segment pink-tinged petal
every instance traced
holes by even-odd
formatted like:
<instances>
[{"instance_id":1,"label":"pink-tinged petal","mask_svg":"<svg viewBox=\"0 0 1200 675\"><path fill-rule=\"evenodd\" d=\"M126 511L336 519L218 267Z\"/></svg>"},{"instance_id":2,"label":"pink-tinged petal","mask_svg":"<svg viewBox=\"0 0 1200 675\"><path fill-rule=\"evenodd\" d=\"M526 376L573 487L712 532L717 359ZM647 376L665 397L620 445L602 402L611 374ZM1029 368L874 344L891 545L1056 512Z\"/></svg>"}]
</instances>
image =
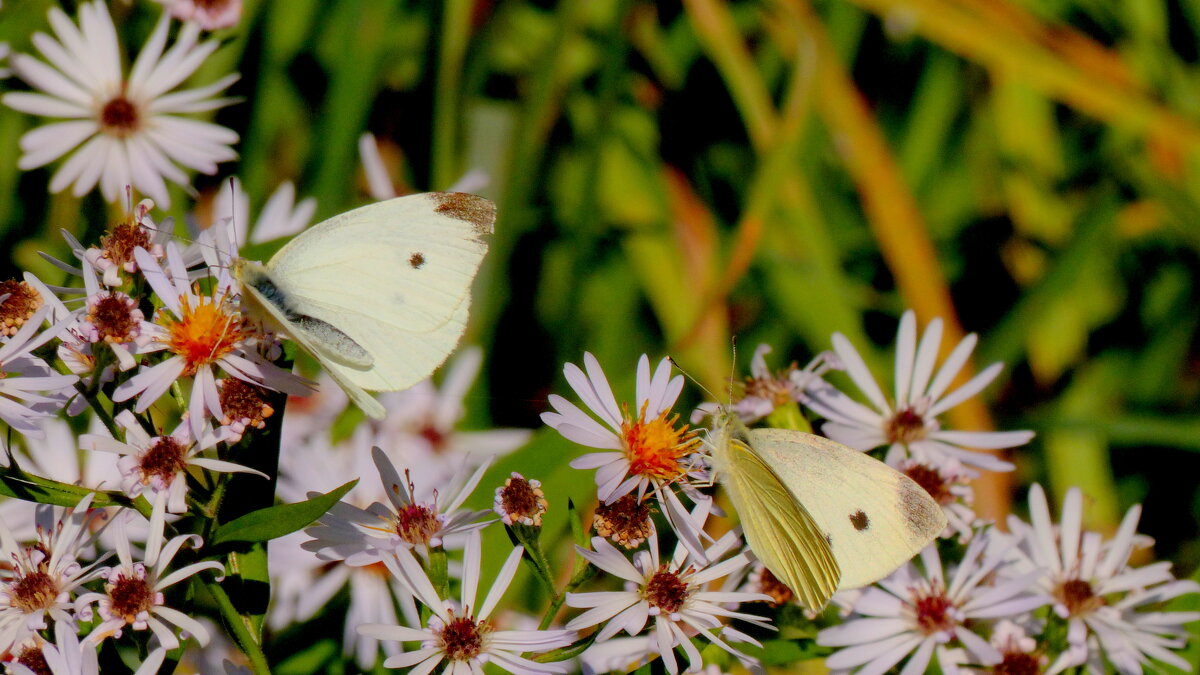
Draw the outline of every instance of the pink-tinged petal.
<instances>
[{"instance_id":1,"label":"pink-tinged petal","mask_svg":"<svg viewBox=\"0 0 1200 675\"><path fill-rule=\"evenodd\" d=\"M977 336L973 333L967 335L954 349L942 365L926 393L927 398L931 401L937 401L951 384L968 359L977 342Z\"/></svg>"},{"instance_id":2,"label":"pink-tinged petal","mask_svg":"<svg viewBox=\"0 0 1200 675\"><path fill-rule=\"evenodd\" d=\"M588 408L614 429L621 429L621 417L614 400L611 408L605 404L604 400L597 393L590 377L574 364L569 363L564 365L564 376L568 383Z\"/></svg>"},{"instance_id":3,"label":"pink-tinged petal","mask_svg":"<svg viewBox=\"0 0 1200 675\"><path fill-rule=\"evenodd\" d=\"M138 403L135 407L135 411L139 413L143 412L156 402L161 395L181 376L185 366L184 359L174 356L140 373L132 378L124 382L114 390L113 401L120 402L127 400L140 393Z\"/></svg>"},{"instance_id":4,"label":"pink-tinged petal","mask_svg":"<svg viewBox=\"0 0 1200 675\"><path fill-rule=\"evenodd\" d=\"M818 635L817 642L820 646L839 647L886 639L905 632L911 629L910 620L899 618L867 618L851 620L846 623L821 630Z\"/></svg>"},{"instance_id":5,"label":"pink-tinged petal","mask_svg":"<svg viewBox=\"0 0 1200 675\"><path fill-rule=\"evenodd\" d=\"M900 675L919 675L925 672L926 667L929 665L936 642L928 639L923 641L916 651L910 658L900 673Z\"/></svg>"},{"instance_id":6,"label":"pink-tinged petal","mask_svg":"<svg viewBox=\"0 0 1200 675\"><path fill-rule=\"evenodd\" d=\"M928 413L931 416L937 416L976 395L996 378L1003 369L1003 364L995 363L990 366L963 385L949 394L932 406Z\"/></svg>"},{"instance_id":7,"label":"pink-tinged petal","mask_svg":"<svg viewBox=\"0 0 1200 675\"><path fill-rule=\"evenodd\" d=\"M994 647L981 637L973 632L962 627L955 631L956 636L979 663L986 665L993 665L1003 661L1003 655Z\"/></svg>"},{"instance_id":8,"label":"pink-tinged petal","mask_svg":"<svg viewBox=\"0 0 1200 675\"><path fill-rule=\"evenodd\" d=\"M603 453L589 453L573 459L569 464L570 467L579 470L589 470L598 468L615 462L619 462L625 458L624 453L616 452L605 452Z\"/></svg>"},{"instance_id":9,"label":"pink-tinged petal","mask_svg":"<svg viewBox=\"0 0 1200 675\"><path fill-rule=\"evenodd\" d=\"M833 422L826 422L820 430L830 439L854 449L862 451L868 451L886 444L887 440L880 429L866 428L845 425Z\"/></svg>"},{"instance_id":10,"label":"pink-tinged petal","mask_svg":"<svg viewBox=\"0 0 1200 675\"><path fill-rule=\"evenodd\" d=\"M898 662L921 643L922 637L909 633L903 633L886 639L866 642L838 651L826 658L825 665L831 669L846 669L874 662L876 666L888 661L881 670L885 671Z\"/></svg>"},{"instance_id":11,"label":"pink-tinged petal","mask_svg":"<svg viewBox=\"0 0 1200 675\"><path fill-rule=\"evenodd\" d=\"M845 365L847 373L859 389L878 410L889 416L892 412L883 394L862 358L847 338L839 333L835 333L832 338L834 349Z\"/></svg>"},{"instance_id":12,"label":"pink-tinged petal","mask_svg":"<svg viewBox=\"0 0 1200 675\"><path fill-rule=\"evenodd\" d=\"M901 319L897 336L895 359L895 404L898 410L908 406L910 387L912 379L916 354L917 331L915 313L910 309L904 313Z\"/></svg>"},{"instance_id":13,"label":"pink-tinged petal","mask_svg":"<svg viewBox=\"0 0 1200 675\"><path fill-rule=\"evenodd\" d=\"M882 617L887 618L899 616L903 605L902 601L894 595L883 591L877 588L867 588L854 605L854 611L865 616Z\"/></svg>"},{"instance_id":14,"label":"pink-tinged petal","mask_svg":"<svg viewBox=\"0 0 1200 675\"><path fill-rule=\"evenodd\" d=\"M878 412L850 398L836 389L829 388L821 390L806 400L806 404L824 418L850 426L858 426L882 429L884 417Z\"/></svg>"}]
</instances>

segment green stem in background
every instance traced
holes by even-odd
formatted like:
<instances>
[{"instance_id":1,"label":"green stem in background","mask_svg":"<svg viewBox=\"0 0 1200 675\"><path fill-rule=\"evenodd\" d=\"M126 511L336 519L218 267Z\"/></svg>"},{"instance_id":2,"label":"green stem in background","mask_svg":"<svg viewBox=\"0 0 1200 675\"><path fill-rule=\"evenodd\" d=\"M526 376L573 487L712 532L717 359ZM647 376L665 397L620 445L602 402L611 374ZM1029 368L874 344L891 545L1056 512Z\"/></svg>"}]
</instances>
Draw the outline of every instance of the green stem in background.
<instances>
[{"instance_id":1,"label":"green stem in background","mask_svg":"<svg viewBox=\"0 0 1200 675\"><path fill-rule=\"evenodd\" d=\"M561 593L556 593L550 604L539 625L539 630L546 630L550 625L565 601L566 594L572 592L595 576L597 570L592 564L588 564L576 572Z\"/></svg>"},{"instance_id":2,"label":"green stem in background","mask_svg":"<svg viewBox=\"0 0 1200 675\"><path fill-rule=\"evenodd\" d=\"M434 90L430 187L436 190L444 190L455 182L461 172L459 157L459 133L462 127L462 88L461 77L470 34L473 0L446 0L442 5L441 37L439 47L437 78Z\"/></svg>"},{"instance_id":3,"label":"green stem in background","mask_svg":"<svg viewBox=\"0 0 1200 675\"><path fill-rule=\"evenodd\" d=\"M220 584L206 574L201 583L206 588L213 598L228 630L237 642L239 647L248 658L252 672L256 675L269 675L270 668L265 655L253 633Z\"/></svg>"},{"instance_id":4,"label":"green stem in background","mask_svg":"<svg viewBox=\"0 0 1200 675\"><path fill-rule=\"evenodd\" d=\"M426 572L439 597L444 598L449 597L449 587L448 558L444 548L438 546L429 548L429 558Z\"/></svg>"}]
</instances>

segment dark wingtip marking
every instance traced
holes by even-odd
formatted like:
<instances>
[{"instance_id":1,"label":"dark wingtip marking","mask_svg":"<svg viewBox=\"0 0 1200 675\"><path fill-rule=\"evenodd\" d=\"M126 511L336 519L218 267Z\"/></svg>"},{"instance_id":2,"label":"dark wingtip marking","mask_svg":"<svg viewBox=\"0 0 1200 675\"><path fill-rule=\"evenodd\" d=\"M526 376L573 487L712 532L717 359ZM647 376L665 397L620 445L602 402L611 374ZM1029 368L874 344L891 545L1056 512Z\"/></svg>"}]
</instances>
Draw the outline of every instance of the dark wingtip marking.
<instances>
[{"instance_id":1,"label":"dark wingtip marking","mask_svg":"<svg viewBox=\"0 0 1200 675\"><path fill-rule=\"evenodd\" d=\"M861 510L859 510L849 515L849 520L856 530L863 531L869 528L870 524L869 518L865 512Z\"/></svg>"},{"instance_id":2,"label":"dark wingtip marking","mask_svg":"<svg viewBox=\"0 0 1200 675\"><path fill-rule=\"evenodd\" d=\"M905 516L917 532L940 531L945 524L945 516L941 508L921 486L906 477L899 485L901 505Z\"/></svg>"},{"instance_id":3,"label":"dark wingtip marking","mask_svg":"<svg viewBox=\"0 0 1200 675\"><path fill-rule=\"evenodd\" d=\"M479 234L492 234L496 213L495 205L487 199L466 193L451 192L449 193L432 193L433 198L438 202L435 211L456 219L464 221L473 225Z\"/></svg>"},{"instance_id":4,"label":"dark wingtip marking","mask_svg":"<svg viewBox=\"0 0 1200 675\"><path fill-rule=\"evenodd\" d=\"M426 263L426 259L423 253L419 252L415 252L410 255L409 262L410 266L414 269L419 269Z\"/></svg>"}]
</instances>

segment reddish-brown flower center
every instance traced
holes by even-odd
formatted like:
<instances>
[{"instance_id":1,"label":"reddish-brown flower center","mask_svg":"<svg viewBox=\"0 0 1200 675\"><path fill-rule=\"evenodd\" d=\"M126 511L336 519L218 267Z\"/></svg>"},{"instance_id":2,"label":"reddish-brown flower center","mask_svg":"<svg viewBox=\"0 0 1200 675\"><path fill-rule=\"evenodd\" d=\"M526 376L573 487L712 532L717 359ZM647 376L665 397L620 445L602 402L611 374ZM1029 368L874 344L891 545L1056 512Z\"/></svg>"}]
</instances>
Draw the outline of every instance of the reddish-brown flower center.
<instances>
[{"instance_id":1,"label":"reddish-brown flower center","mask_svg":"<svg viewBox=\"0 0 1200 675\"><path fill-rule=\"evenodd\" d=\"M923 416L917 413L911 408L905 408L896 412L885 424L884 432L889 442L894 443L909 443L921 440L926 437L926 428Z\"/></svg>"},{"instance_id":2,"label":"reddish-brown flower center","mask_svg":"<svg viewBox=\"0 0 1200 675\"><path fill-rule=\"evenodd\" d=\"M438 452L444 449L444 446L447 436L430 421L421 427L417 433L428 441L433 451Z\"/></svg>"},{"instance_id":3,"label":"reddish-brown flower center","mask_svg":"<svg viewBox=\"0 0 1200 675\"><path fill-rule=\"evenodd\" d=\"M1016 651L1010 651L1004 653L1002 662L992 667L992 672L996 675L1038 675L1041 671L1041 660L1038 655Z\"/></svg>"},{"instance_id":4,"label":"reddish-brown flower center","mask_svg":"<svg viewBox=\"0 0 1200 675\"><path fill-rule=\"evenodd\" d=\"M265 420L274 414L274 409L268 402L270 393L264 388L233 377L219 381L219 398L223 415L223 424L229 424L238 421L249 427L261 429L265 427Z\"/></svg>"},{"instance_id":5,"label":"reddish-brown flower center","mask_svg":"<svg viewBox=\"0 0 1200 675\"><path fill-rule=\"evenodd\" d=\"M6 280L0 282L0 296L9 295L0 304L0 336L13 336L25 322L33 316L43 303L42 299L39 293L25 281Z\"/></svg>"},{"instance_id":6,"label":"reddish-brown flower center","mask_svg":"<svg viewBox=\"0 0 1200 675\"><path fill-rule=\"evenodd\" d=\"M428 544L430 540L441 528L441 524L433 510L422 504L410 504L399 509L396 516L394 525L396 533L405 541L414 545Z\"/></svg>"},{"instance_id":7,"label":"reddish-brown flower center","mask_svg":"<svg viewBox=\"0 0 1200 675\"><path fill-rule=\"evenodd\" d=\"M40 647L29 646L22 649L16 659L17 663L23 665L36 675L54 675Z\"/></svg>"},{"instance_id":8,"label":"reddish-brown flower center","mask_svg":"<svg viewBox=\"0 0 1200 675\"><path fill-rule=\"evenodd\" d=\"M952 629L956 624L951 614L954 605L939 585L935 584L927 593L918 593L913 606L918 627L922 632L929 634Z\"/></svg>"},{"instance_id":9,"label":"reddish-brown flower center","mask_svg":"<svg viewBox=\"0 0 1200 675\"><path fill-rule=\"evenodd\" d=\"M651 534L651 508L648 502L640 501L631 493L623 496L609 504L600 504L596 509L593 521L593 526L597 534L607 538L627 549L634 549Z\"/></svg>"},{"instance_id":10,"label":"reddish-brown flower center","mask_svg":"<svg viewBox=\"0 0 1200 675\"><path fill-rule=\"evenodd\" d=\"M542 515L546 512L548 504L540 487L535 486L526 479L518 474L514 473L500 490L498 496L501 508L511 521L537 527L541 525Z\"/></svg>"},{"instance_id":11,"label":"reddish-brown flower center","mask_svg":"<svg viewBox=\"0 0 1200 675\"><path fill-rule=\"evenodd\" d=\"M772 597L772 606L779 606L791 602L794 597L793 591L776 577L770 570L764 567L761 572L759 583L759 591Z\"/></svg>"},{"instance_id":12,"label":"reddish-brown flower center","mask_svg":"<svg viewBox=\"0 0 1200 675\"><path fill-rule=\"evenodd\" d=\"M924 489L933 499L941 505L946 505L956 500L950 490L950 486L937 469L924 464L914 463L904 470L905 474Z\"/></svg>"},{"instance_id":13,"label":"reddish-brown flower center","mask_svg":"<svg viewBox=\"0 0 1200 675\"><path fill-rule=\"evenodd\" d=\"M690 595L688 586L677 573L668 571L664 564L648 581L642 592L644 598L653 607L657 607L665 614L670 614L680 611Z\"/></svg>"},{"instance_id":14,"label":"reddish-brown flower center","mask_svg":"<svg viewBox=\"0 0 1200 675\"><path fill-rule=\"evenodd\" d=\"M487 621L481 621L477 622L469 616L456 617L451 609L449 619L438 634L446 657L453 661L468 661L476 657L485 650L487 636L492 632L492 625Z\"/></svg>"},{"instance_id":15,"label":"reddish-brown flower center","mask_svg":"<svg viewBox=\"0 0 1200 675\"><path fill-rule=\"evenodd\" d=\"M1054 595L1067 609L1071 617L1089 614L1105 604L1104 598L1096 595L1090 583L1081 579L1069 579L1059 586Z\"/></svg>"},{"instance_id":16,"label":"reddish-brown flower center","mask_svg":"<svg viewBox=\"0 0 1200 675\"><path fill-rule=\"evenodd\" d=\"M59 584L53 577L44 570L39 569L20 576L11 583L10 593L12 605L26 613L30 613L51 608L54 604L59 594Z\"/></svg>"},{"instance_id":17,"label":"reddish-brown flower center","mask_svg":"<svg viewBox=\"0 0 1200 675\"><path fill-rule=\"evenodd\" d=\"M140 327L141 315L136 309L136 303L126 294L115 292L98 294L95 300L89 303L87 321L94 326L98 332L97 341L120 344L132 341L136 336Z\"/></svg>"},{"instance_id":18,"label":"reddish-brown flower center","mask_svg":"<svg viewBox=\"0 0 1200 675\"><path fill-rule=\"evenodd\" d=\"M227 312L222 305L204 296L199 297L196 307L192 307L188 297L180 296L182 316L178 321L165 312L160 312L160 323L167 329L169 336L167 340L168 349L185 359L184 376L194 375L200 367L216 361L234 349L246 334L239 315Z\"/></svg>"},{"instance_id":19,"label":"reddish-brown flower center","mask_svg":"<svg viewBox=\"0 0 1200 675\"><path fill-rule=\"evenodd\" d=\"M785 405L792 400L793 385L791 381L791 373L797 370L799 365L793 363L776 375L758 378L746 378L744 385L744 393L746 397L755 397L769 400L776 406Z\"/></svg>"},{"instance_id":20,"label":"reddish-brown flower center","mask_svg":"<svg viewBox=\"0 0 1200 675\"><path fill-rule=\"evenodd\" d=\"M154 606L155 593L143 576L138 575L128 576L123 572L118 574L117 579L106 584L106 590L111 601L111 610L112 614L121 618L128 623L134 623L142 612L149 612Z\"/></svg>"},{"instance_id":21,"label":"reddish-brown flower center","mask_svg":"<svg viewBox=\"0 0 1200 675\"><path fill-rule=\"evenodd\" d=\"M151 249L151 239L148 232L132 216L123 221L112 225L110 232L101 237L102 257L117 265L123 265L133 262L133 251L139 247L147 249Z\"/></svg>"},{"instance_id":22,"label":"reddish-brown flower center","mask_svg":"<svg viewBox=\"0 0 1200 675\"><path fill-rule=\"evenodd\" d=\"M187 464L187 447L173 436L161 436L153 439L150 446L143 454L140 461L140 467L144 482L148 483L152 477L158 476L168 486L174 478L176 474L186 470Z\"/></svg>"},{"instance_id":23,"label":"reddish-brown flower center","mask_svg":"<svg viewBox=\"0 0 1200 675\"><path fill-rule=\"evenodd\" d=\"M645 405L636 420L631 420L627 411L622 426L622 434L626 454L630 463L630 474L669 481L684 473L685 469L680 460L692 452L699 441L694 432L689 430L686 424L676 429L677 415L668 416L669 411L664 411L656 418L645 421Z\"/></svg>"},{"instance_id":24,"label":"reddish-brown flower center","mask_svg":"<svg viewBox=\"0 0 1200 675\"><path fill-rule=\"evenodd\" d=\"M108 101L100 111L99 120L103 133L120 138L125 138L137 132L141 125L141 113L138 107L122 94Z\"/></svg>"}]
</instances>

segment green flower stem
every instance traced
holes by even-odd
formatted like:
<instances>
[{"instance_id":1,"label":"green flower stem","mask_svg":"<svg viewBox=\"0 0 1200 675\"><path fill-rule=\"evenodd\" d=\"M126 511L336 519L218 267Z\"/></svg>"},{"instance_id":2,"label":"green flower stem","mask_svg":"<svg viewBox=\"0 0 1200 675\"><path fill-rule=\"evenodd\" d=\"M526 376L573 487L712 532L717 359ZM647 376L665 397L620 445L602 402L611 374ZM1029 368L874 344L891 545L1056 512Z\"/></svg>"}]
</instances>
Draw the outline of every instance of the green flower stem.
<instances>
[{"instance_id":1,"label":"green flower stem","mask_svg":"<svg viewBox=\"0 0 1200 675\"><path fill-rule=\"evenodd\" d=\"M224 590L216 580L207 575L201 582L214 599L228 630L237 642L239 647L248 658L252 672L256 675L270 675L270 669L267 659L253 633Z\"/></svg>"}]
</instances>

